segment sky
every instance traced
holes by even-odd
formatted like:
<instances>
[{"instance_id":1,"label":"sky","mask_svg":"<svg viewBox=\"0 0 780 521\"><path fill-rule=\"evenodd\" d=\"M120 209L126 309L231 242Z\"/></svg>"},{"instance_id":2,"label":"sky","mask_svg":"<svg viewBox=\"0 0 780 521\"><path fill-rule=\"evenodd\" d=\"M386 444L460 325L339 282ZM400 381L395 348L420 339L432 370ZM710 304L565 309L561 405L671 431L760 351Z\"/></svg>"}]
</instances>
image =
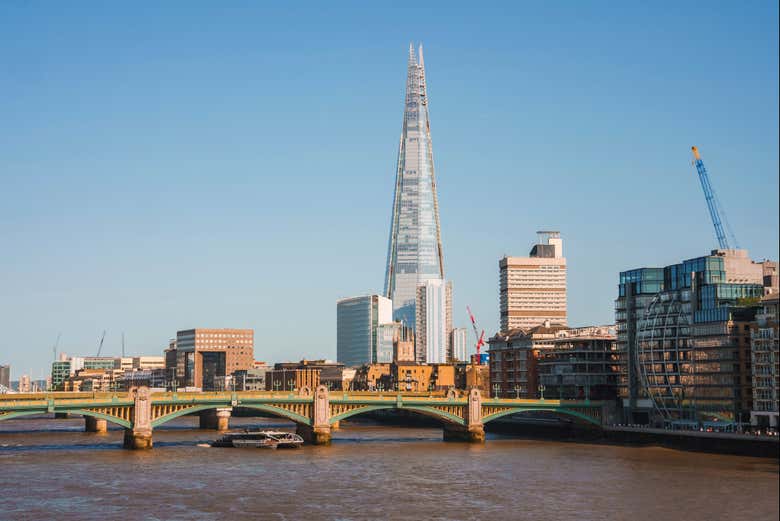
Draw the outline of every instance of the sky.
<instances>
[{"instance_id":1,"label":"sky","mask_svg":"<svg viewBox=\"0 0 780 521\"><path fill-rule=\"evenodd\" d=\"M177 330L198 327L243 327L255 329L255 358L270 361L336 357L336 300L342 297L382 292L409 42L424 44L446 276L454 283L454 325L467 327L466 304L489 335L499 328L498 259L505 255L527 255L538 229L561 230L569 277L569 323L575 325L612 323L619 271L646 266L662 266L706 254L717 245L689 148L697 145L740 245L755 259L778 258L778 2L526 2L438 3L401 2L379 9L362 2L299 2L293 7L252 2L42 2L14 0L0 2L0 363L12 365L12 375L47 376L57 335L62 334L58 349L73 355L95 355L102 332L107 331L102 354L119 356L123 331L128 355L160 354Z\"/></svg>"}]
</instances>

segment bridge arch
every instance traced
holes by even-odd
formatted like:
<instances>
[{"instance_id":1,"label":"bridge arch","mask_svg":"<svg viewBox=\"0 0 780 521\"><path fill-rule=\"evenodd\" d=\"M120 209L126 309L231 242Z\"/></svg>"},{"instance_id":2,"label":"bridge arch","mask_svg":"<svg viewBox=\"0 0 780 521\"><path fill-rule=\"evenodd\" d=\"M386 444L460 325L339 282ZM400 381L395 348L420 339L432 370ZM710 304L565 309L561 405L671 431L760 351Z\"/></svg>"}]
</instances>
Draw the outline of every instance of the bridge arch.
<instances>
[{"instance_id":1,"label":"bridge arch","mask_svg":"<svg viewBox=\"0 0 780 521\"><path fill-rule=\"evenodd\" d=\"M311 419L293 412L272 405L260 404L248 404L242 403L239 407L260 410L268 413L276 417L289 420L298 424L302 424L310 426L312 423ZM230 407L229 405L223 404L205 404L201 405L194 405L182 408L156 418L151 423L153 428L157 427L174 419L182 416L212 409L218 409Z\"/></svg>"},{"instance_id":2,"label":"bridge arch","mask_svg":"<svg viewBox=\"0 0 780 521\"><path fill-rule=\"evenodd\" d=\"M602 426L599 420L579 412L567 409L550 407L551 408L520 408L507 410L488 415L482 417L482 422L484 424L502 417L514 414L529 412L551 412L557 414L572 416L590 424L600 427Z\"/></svg>"},{"instance_id":3,"label":"bridge arch","mask_svg":"<svg viewBox=\"0 0 780 521\"><path fill-rule=\"evenodd\" d=\"M355 416L374 411L383 410L411 411L418 414L442 421L443 423L461 426L465 426L465 420L459 416L446 411L440 410L434 407L418 405L403 405L401 408L394 404L383 404L381 405L367 405L358 407L330 417L329 422L331 425L342 420Z\"/></svg>"},{"instance_id":4,"label":"bridge arch","mask_svg":"<svg viewBox=\"0 0 780 521\"><path fill-rule=\"evenodd\" d=\"M126 428L132 428L132 422L116 416L86 409L79 409L75 410L62 411L71 414L78 414L86 417L87 416L105 420L116 425Z\"/></svg>"},{"instance_id":5,"label":"bridge arch","mask_svg":"<svg viewBox=\"0 0 780 521\"><path fill-rule=\"evenodd\" d=\"M55 411L55 412L62 413L74 414L93 417L98 419L102 419L125 428L132 428L132 423L129 421L119 417L112 415L86 409L70 409L66 410ZM0 421L15 418L34 415L46 414L50 411L42 410L33 410L31 411L13 411L0 414Z\"/></svg>"},{"instance_id":6,"label":"bridge arch","mask_svg":"<svg viewBox=\"0 0 780 521\"><path fill-rule=\"evenodd\" d=\"M3 413L0 413L0 421L15 418L26 416L42 414L46 414L48 412L44 410L40 411L11 411Z\"/></svg>"}]
</instances>

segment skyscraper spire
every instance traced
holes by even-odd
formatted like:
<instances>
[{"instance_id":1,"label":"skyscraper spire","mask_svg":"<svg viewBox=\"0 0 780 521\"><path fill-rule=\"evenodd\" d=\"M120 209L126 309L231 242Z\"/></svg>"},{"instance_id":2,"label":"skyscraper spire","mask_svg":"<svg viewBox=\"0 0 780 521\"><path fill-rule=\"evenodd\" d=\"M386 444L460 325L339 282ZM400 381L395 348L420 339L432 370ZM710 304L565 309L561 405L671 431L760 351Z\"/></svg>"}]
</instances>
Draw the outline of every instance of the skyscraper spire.
<instances>
[{"instance_id":1,"label":"skyscraper spire","mask_svg":"<svg viewBox=\"0 0 780 521\"><path fill-rule=\"evenodd\" d=\"M416 292L418 284L431 280L440 280L444 278L443 258L430 129L424 67L421 45L415 57L414 46L410 43L404 114L397 164L395 189L388 252L385 283L385 294L393 300L393 319L415 325L416 317Z\"/></svg>"}]
</instances>

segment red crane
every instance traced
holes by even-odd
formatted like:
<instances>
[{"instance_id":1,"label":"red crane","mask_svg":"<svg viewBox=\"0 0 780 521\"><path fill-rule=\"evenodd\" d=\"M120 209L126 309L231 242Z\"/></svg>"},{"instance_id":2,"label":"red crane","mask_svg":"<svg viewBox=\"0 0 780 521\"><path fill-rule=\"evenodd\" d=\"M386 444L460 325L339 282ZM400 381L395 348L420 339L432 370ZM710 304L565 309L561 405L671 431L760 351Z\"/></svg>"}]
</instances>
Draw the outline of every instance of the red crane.
<instances>
[{"instance_id":1,"label":"red crane","mask_svg":"<svg viewBox=\"0 0 780 521\"><path fill-rule=\"evenodd\" d=\"M484 328L479 334L475 319L475 318L470 309L469 306L466 306L471 322L474 332L476 340L476 351L479 364L480 347L485 344L484 337Z\"/></svg>"}]
</instances>

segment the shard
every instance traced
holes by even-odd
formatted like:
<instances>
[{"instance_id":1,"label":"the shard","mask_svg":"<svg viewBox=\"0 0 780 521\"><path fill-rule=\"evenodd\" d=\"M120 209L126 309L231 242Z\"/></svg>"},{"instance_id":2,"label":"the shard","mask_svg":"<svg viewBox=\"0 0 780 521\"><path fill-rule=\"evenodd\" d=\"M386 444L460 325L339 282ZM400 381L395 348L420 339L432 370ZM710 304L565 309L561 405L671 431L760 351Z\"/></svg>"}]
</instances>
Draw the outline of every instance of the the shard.
<instances>
[{"instance_id":1,"label":"the shard","mask_svg":"<svg viewBox=\"0 0 780 521\"><path fill-rule=\"evenodd\" d=\"M385 294L393 301L393 318L413 328L415 324L415 298L418 284L434 279L439 280L444 278L443 257L428 109L428 103L422 45L415 56L414 48L410 44L407 77L404 115L398 155L395 187L385 280Z\"/></svg>"}]
</instances>

